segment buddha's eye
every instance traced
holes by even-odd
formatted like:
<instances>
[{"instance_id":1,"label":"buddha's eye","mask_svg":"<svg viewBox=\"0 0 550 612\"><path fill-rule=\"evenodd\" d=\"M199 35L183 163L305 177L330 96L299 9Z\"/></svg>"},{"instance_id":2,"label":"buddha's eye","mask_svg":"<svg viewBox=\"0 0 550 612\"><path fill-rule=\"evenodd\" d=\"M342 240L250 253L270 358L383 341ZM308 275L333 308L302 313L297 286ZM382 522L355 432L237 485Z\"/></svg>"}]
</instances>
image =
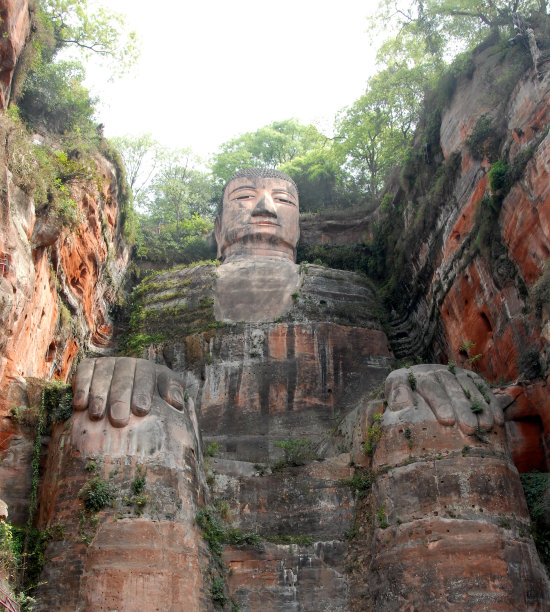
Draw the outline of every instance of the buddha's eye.
<instances>
[{"instance_id":1,"label":"buddha's eye","mask_svg":"<svg viewBox=\"0 0 550 612\"><path fill-rule=\"evenodd\" d=\"M275 201L281 203L291 205L295 205L293 201L288 199L287 199L277 196L276 198L275 196Z\"/></svg>"},{"instance_id":2,"label":"buddha's eye","mask_svg":"<svg viewBox=\"0 0 550 612\"><path fill-rule=\"evenodd\" d=\"M241 201L241 200L245 200L252 199L254 196L250 194L244 194L246 195L241 195L236 197L235 199Z\"/></svg>"}]
</instances>

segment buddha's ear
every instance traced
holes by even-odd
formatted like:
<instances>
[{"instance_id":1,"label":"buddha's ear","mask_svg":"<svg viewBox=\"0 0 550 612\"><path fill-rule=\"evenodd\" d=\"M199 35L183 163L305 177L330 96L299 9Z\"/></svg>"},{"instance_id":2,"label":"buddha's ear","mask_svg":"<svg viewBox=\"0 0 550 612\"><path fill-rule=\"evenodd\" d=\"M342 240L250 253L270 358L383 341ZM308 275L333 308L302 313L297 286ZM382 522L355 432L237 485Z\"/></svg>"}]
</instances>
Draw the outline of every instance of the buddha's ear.
<instances>
[{"instance_id":1,"label":"buddha's ear","mask_svg":"<svg viewBox=\"0 0 550 612\"><path fill-rule=\"evenodd\" d=\"M217 244L217 258L220 259L221 257L221 213L218 213L217 217L216 215L214 230L215 237Z\"/></svg>"}]
</instances>

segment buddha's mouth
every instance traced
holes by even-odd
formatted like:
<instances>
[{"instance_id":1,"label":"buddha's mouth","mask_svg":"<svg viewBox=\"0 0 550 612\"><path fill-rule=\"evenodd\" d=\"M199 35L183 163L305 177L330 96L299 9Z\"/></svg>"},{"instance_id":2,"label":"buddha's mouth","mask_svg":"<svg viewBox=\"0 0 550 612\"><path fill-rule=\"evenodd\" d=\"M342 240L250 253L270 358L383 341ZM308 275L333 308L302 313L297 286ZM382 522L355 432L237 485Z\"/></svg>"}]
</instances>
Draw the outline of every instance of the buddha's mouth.
<instances>
[{"instance_id":1,"label":"buddha's mouth","mask_svg":"<svg viewBox=\"0 0 550 612\"><path fill-rule=\"evenodd\" d=\"M274 226L280 227L281 224L277 222L266 219L261 219L263 220L251 221L250 224L253 225Z\"/></svg>"}]
</instances>

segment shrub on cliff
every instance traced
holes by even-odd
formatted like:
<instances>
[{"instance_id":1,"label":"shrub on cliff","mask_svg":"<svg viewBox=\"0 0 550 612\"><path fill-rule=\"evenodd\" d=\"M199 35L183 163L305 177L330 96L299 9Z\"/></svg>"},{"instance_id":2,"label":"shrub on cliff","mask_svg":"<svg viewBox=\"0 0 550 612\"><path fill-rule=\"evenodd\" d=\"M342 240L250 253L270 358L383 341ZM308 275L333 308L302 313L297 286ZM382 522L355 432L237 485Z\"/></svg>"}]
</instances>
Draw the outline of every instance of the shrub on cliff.
<instances>
[{"instance_id":1,"label":"shrub on cliff","mask_svg":"<svg viewBox=\"0 0 550 612\"><path fill-rule=\"evenodd\" d=\"M318 458L316 447L313 441L306 438L297 438L284 441L278 441L274 442L274 446L283 449L284 457L273 466L273 469L278 469L289 466L302 466L313 460Z\"/></svg>"},{"instance_id":2,"label":"shrub on cliff","mask_svg":"<svg viewBox=\"0 0 550 612\"><path fill-rule=\"evenodd\" d=\"M101 510L111 503L113 497L113 493L108 482L98 476L95 476L83 486L78 495L82 499L87 510L97 512Z\"/></svg>"},{"instance_id":3,"label":"shrub on cliff","mask_svg":"<svg viewBox=\"0 0 550 612\"><path fill-rule=\"evenodd\" d=\"M77 130L85 140L99 141L99 136L93 123L94 107L96 100L92 98L83 83L85 76L83 67L76 62L61 62L50 64L44 64L38 67L28 78L24 86L23 93L18 105L23 119L34 129L44 128L59 134Z\"/></svg>"}]
</instances>

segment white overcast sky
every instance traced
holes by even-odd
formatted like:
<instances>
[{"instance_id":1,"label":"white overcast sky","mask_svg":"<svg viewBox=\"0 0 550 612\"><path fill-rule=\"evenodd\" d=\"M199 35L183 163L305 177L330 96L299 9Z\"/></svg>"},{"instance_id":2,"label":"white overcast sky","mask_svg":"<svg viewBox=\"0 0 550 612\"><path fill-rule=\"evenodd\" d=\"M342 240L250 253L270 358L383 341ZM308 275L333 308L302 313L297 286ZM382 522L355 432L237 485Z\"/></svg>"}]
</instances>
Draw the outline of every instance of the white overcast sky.
<instances>
[{"instance_id":1,"label":"white overcast sky","mask_svg":"<svg viewBox=\"0 0 550 612\"><path fill-rule=\"evenodd\" d=\"M373 74L375 49L370 40L366 17L376 9L377 2L367 0L203 0L108 0L107 8L125 15L128 25L138 33L141 50L139 62L131 74L111 84L105 81L103 71L89 67L89 86L101 99L98 120L104 123L106 137L150 132L162 144L172 148L189 147L204 158L215 152L221 143L244 132L255 130L274 121L295 117L304 123L312 123L329 133L336 112L351 103L363 93L368 77Z\"/></svg>"}]
</instances>

